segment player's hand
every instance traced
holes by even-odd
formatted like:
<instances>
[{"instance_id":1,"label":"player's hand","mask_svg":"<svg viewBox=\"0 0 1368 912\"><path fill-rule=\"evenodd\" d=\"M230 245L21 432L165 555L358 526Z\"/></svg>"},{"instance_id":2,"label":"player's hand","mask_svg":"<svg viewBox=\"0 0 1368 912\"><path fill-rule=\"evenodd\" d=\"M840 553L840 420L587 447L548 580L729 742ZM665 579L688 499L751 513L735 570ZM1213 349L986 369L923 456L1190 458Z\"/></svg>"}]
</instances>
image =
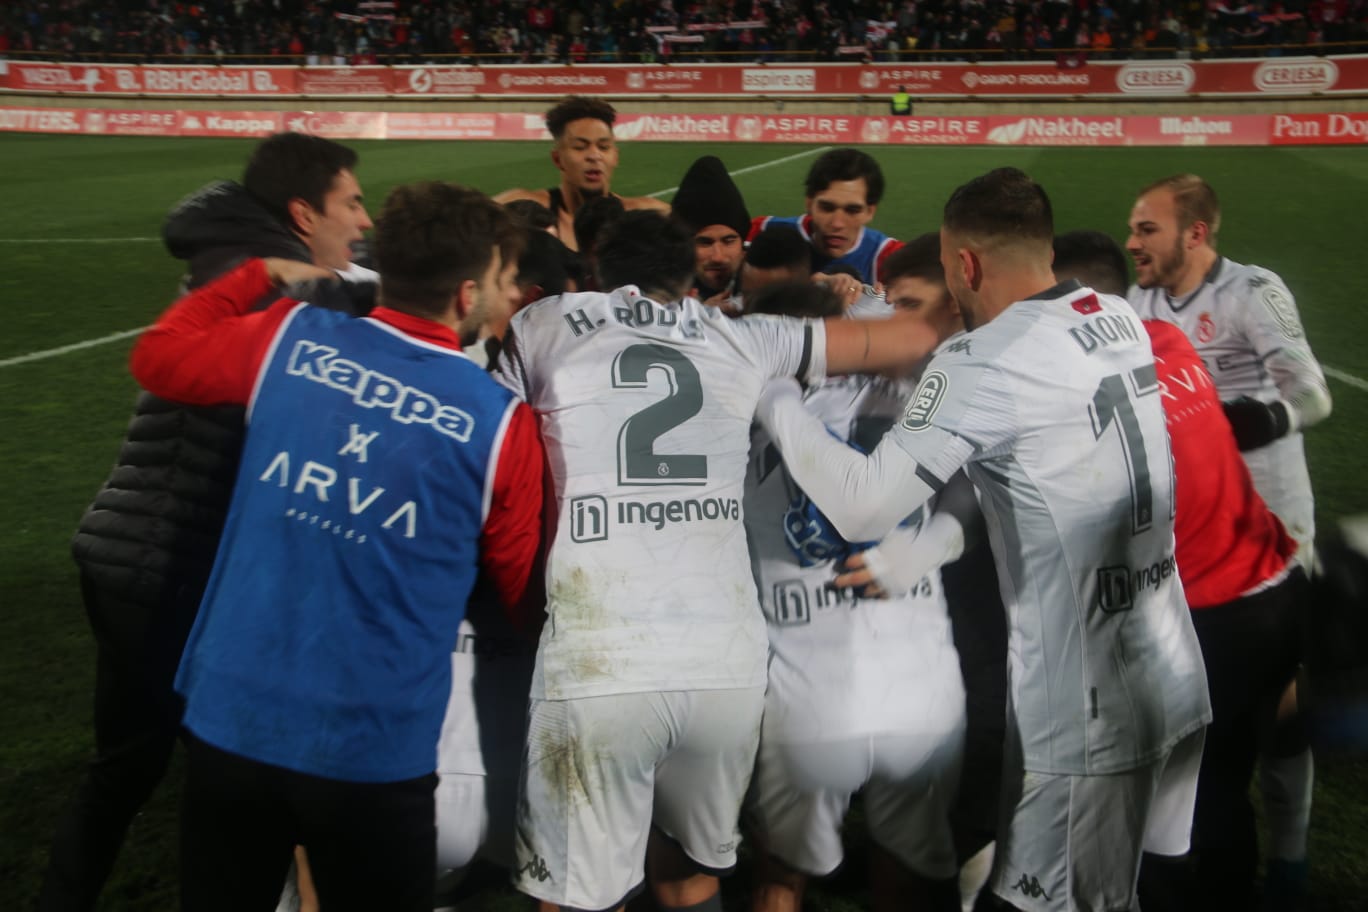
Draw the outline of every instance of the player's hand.
<instances>
[{"instance_id":1,"label":"player's hand","mask_svg":"<svg viewBox=\"0 0 1368 912\"><path fill-rule=\"evenodd\" d=\"M1281 401L1265 403L1251 397L1245 396L1221 403L1240 450L1245 451L1258 448L1286 435L1291 428L1291 416L1287 405Z\"/></svg>"},{"instance_id":2,"label":"player's hand","mask_svg":"<svg viewBox=\"0 0 1368 912\"><path fill-rule=\"evenodd\" d=\"M282 288L315 280L337 280L337 274L329 269L305 262L274 257L268 257L263 260L268 276L275 285Z\"/></svg>"},{"instance_id":3,"label":"player's hand","mask_svg":"<svg viewBox=\"0 0 1368 912\"><path fill-rule=\"evenodd\" d=\"M887 593L877 582L872 572L867 566L864 556L865 552L848 555L842 566L842 571L833 580L834 587L838 589L854 589L859 593L861 598L887 598Z\"/></svg>"},{"instance_id":4,"label":"player's hand","mask_svg":"<svg viewBox=\"0 0 1368 912\"><path fill-rule=\"evenodd\" d=\"M704 306L715 307L725 314L730 317L740 316L741 312L737 305L738 301L730 292L724 290L703 301Z\"/></svg>"},{"instance_id":5,"label":"player's hand","mask_svg":"<svg viewBox=\"0 0 1368 912\"><path fill-rule=\"evenodd\" d=\"M864 286L861 281L849 275L841 273L833 274L817 273L811 278L815 282L825 285L838 295L841 300L844 309L848 309L859 300L863 293Z\"/></svg>"}]
</instances>

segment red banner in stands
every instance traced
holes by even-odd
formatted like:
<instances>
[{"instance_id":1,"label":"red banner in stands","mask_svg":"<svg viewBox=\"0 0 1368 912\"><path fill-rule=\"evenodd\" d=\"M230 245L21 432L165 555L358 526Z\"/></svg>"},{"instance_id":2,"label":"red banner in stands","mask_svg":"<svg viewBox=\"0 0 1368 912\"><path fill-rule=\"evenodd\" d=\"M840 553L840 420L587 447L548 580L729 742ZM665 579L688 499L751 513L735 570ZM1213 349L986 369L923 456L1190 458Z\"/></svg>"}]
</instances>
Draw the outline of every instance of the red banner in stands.
<instances>
[{"instance_id":1,"label":"red banner in stands","mask_svg":"<svg viewBox=\"0 0 1368 912\"><path fill-rule=\"evenodd\" d=\"M945 117L839 116L822 115L628 114L620 115L615 132L623 141L753 142L938 146L951 145L1124 146L1368 144L1368 112L1307 114L1143 116L1008 115ZM0 107L0 132L21 132L200 137L262 137L285 129L343 139L502 140L549 140L540 113L420 112L342 112L90 110Z\"/></svg>"},{"instance_id":2,"label":"red banner in stands","mask_svg":"<svg viewBox=\"0 0 1368 912\"><path fill-rule=\"evenodd\" d=\"M1348 113L1278 114L1270 118L1270 144L1277 145L1363 144L1368 142L1368 112Z\"/></svg>"},{"instance_id":3,"label":"red banner in stands","mask_svg":"<svg viewBox=\"0 0 1368 912\"><path fill-rule=\"evenodd\" d=\"M1368 55L1339 57L1193 61L1171 60L1085 62L1074 60L1034 63L785 64L748 66L725 64L336 67L136 66L0 61L0 89L18 92L101 95L267 97L558 96L574 93L616 96L725 96L730 97L885 96L900 86L915 97L1060 97L1273 96L1368 93Z\"/></svg>"}]
</instances>

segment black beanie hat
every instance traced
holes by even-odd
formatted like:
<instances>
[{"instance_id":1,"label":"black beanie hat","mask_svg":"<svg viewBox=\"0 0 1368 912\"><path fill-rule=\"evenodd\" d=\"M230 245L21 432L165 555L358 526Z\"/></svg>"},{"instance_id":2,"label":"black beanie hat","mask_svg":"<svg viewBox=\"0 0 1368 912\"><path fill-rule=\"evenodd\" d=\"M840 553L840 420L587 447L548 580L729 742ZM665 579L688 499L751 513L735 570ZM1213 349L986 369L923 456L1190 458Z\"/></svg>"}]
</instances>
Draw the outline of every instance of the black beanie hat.
<instances>
[{"instance_id":1,"label":"black beanie hat","mask_svg":"<svg viewBox=\"0 0 1368 912\"><path fill-rule=\"evenodd\" d=\"M724 225L734 229L743 239L749 234L751 219L741 194L721 160L709 154L696 160L685 175L671 203L673 215L696 232L710 225Z\"/></svg>"}]
</instances>

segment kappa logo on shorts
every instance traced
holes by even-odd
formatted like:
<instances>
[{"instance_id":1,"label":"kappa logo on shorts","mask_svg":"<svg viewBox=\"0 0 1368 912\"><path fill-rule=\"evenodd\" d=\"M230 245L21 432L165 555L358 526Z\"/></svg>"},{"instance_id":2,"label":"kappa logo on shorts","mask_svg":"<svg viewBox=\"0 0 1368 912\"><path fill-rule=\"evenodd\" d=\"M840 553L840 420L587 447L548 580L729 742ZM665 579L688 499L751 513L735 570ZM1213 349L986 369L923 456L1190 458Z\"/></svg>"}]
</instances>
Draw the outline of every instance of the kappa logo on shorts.
<instances>
[{"instance_id":1,"label":"kappa logo on shorts","mask_svg":"<svg viewBox=\"0 0 1368 912\"><path fill-rule=\"evenodd\" d=\"M1038 880L1035 876L1022 873L1020 880L1012 887L1028 897L1037 899L1042 898L1049 900L1053 899L1041 886Z\"/></svg>"},{"instance_id":2,"label":"kappa logo on shorts","mask_svg":"<svg viewBox=\"0 0 1368 912\"><path fill-rule=\"evenodd\" d=\"M901 426L909 431L918 432L930 427L930 422L941 402L948 387L948 378L939 370L927 373L922 379L915 392L911 403L906 410Z\"/></svg>"},{"instance_id":3,"label":"kappa logo on shorts","mask_svg":"<svg viewBox=\"0 0 1368 912\"><path fill-rule=\"evenodd\" d=\"M538 854L533 854L531 860L521 867L518 872L518 876L526 876L530 878L534 878L539 882L543 883L551 878L551 873L544 860Z\"/></svg>"}]
</instances>

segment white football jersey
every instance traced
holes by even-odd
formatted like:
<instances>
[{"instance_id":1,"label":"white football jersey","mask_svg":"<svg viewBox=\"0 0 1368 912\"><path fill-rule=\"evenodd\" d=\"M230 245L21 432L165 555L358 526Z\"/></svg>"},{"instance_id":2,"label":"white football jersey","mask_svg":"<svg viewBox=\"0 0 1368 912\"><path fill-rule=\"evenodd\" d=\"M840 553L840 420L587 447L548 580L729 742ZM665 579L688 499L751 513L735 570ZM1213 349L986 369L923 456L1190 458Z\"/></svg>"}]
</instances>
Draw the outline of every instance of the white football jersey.
<instances>
[{"instance_id":1,"label":"white football jersey","mask_svg":"<svg viewBox=\"0 0 1368 912\"><path fill-rule=\"evenodd\" d=\"M766 637L745 543L742 498L752 416L764 385L771 377L821 378L825 365L825 334L821 322L758 316L731 319L691 298L663 306L628 286L609 293L576 293L540 301L515 315L495 376L527 401L538 414L556 497L555 536L547 560L547 614L531 693L548 700L621 693L761 686L765 679Z\"/></svg>"},{"instance_id":2,"label":"white football jersey","mask_svg":"<svg viewBox=\"0 0 1368 912\"><path fill-rule=\"evenodd\" d=\"M768 625L771 655L762 738L781 743L810 743L877 734L933 732L939 737L964 713L964 689L938 570L930 574L911 591L885 599L860 599L827 586L836 572L832 561L802 568L784 539L784 513L798 491L764 431L755 429L745 503L747 534L762 605ZM806 406L838 436L870 450L901 415L911 386L879 378L853 376L828 379L805 395Z\"/></svg>"},{"instance_id":3,"label":"white football jersey","mask_svg":"<svg viewBox=\"0 0 1368 912\"><path fill-rule=\"evenodd\" d=\"M932 360L891 439L916 460L919 474L935 487L965 465L982 505L1010 624L1009 655L1011 698L1028 770L1058 774L1107 774L1144 765L1211 718L1202 658L1175 567L1173 527L1173 477L1165 422L1149 338L1128 303L1069 281L1032 299L1015 303L995 319L943 348Z\"/></svg>"},{"instance_id":4,"label":"white football jersey","mask_svg":"<svg viewBox=\"0 0 1368 912\"><path fill-rule=\"evenodd\" d=\"M1163 289L1131 287L1128 298L1141 318L1165 321L1181 329L1199 353L1215 381L1221 399L1228 401L1244 395L1268 402L1281 398L1279 388L1266 363L1270 356L1281 351L1292 356L1303 382L1325 386L1324 374L1309 346L1292 293L1275 273L1256 265L1242 265L1222 257L1197 291L1180 302L1171 302ZM1314 537L1314 506L1301 432L1297 432L1243 454L1259 493L1301 544L1310 543Z\"/></svg>"}]
</instances>

